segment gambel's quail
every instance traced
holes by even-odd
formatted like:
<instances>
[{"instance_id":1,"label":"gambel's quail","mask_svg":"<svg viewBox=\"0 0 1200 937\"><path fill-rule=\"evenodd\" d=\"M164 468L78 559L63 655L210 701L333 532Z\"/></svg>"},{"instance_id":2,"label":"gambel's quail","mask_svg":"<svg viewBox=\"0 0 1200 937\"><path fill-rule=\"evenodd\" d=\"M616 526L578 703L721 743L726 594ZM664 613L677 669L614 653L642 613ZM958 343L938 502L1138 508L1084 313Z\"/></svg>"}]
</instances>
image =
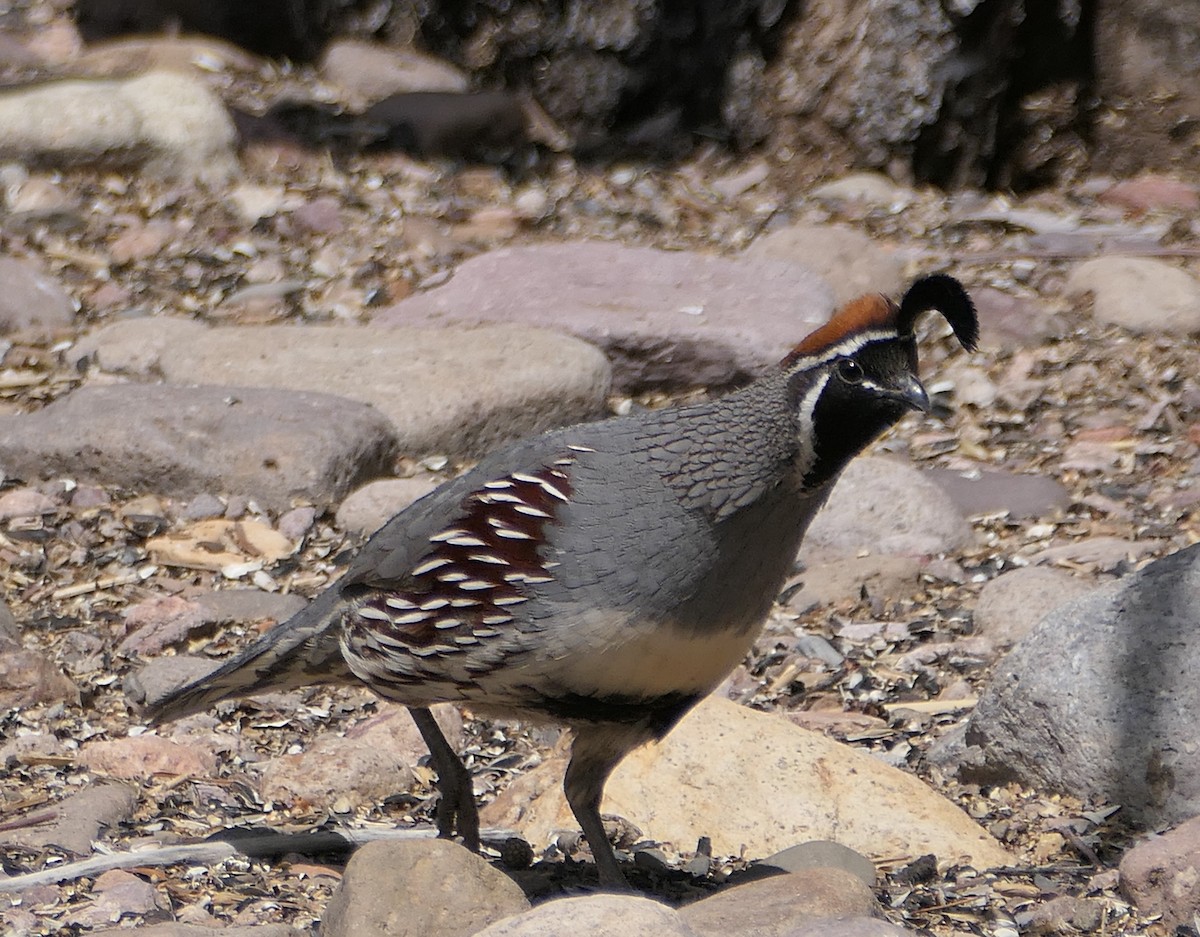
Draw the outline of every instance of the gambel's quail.
<instances>
[{"instance_id":1,"label":"gambel's quail","mask_svg":"<svg viewBox=\"0 0 1200 937\"><path fill-rule=\"evenodd\" d=\"M364 545L344 576L295 617L272 630L218 669L152 704L148 716L159 723L208 707L223 699L320 683L362 681L381 697L407 705L430 750L439 778L438 832L477 850L480 836L470 777L426 707L444 701L468 704L474 711L563 722L575 732L564 792L595 856L602 885L623 886L624 879L598 812L604 785L613 768L636 745L661 737L745 657L788 574L805 530L848 461L911 409L928 410L928 398L919 378L914 322L923 311L936 310L946 318L962 347L974 349L978 324L972 302L955 278L938 274L916 280L898 305L882 295L868 295L844 306L761 379L716 400L559 429L497 452L395 516Z\"/></svg>"}]
</instances>

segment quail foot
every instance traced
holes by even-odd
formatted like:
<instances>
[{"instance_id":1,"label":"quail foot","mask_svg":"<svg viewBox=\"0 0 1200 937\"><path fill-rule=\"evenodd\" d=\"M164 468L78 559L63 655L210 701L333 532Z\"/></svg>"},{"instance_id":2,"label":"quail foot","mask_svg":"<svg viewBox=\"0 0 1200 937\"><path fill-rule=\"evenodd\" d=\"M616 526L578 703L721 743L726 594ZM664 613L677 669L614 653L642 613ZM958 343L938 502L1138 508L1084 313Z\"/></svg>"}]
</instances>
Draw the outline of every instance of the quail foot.
<instances>
[{"instance_id":1,"label":"quail foot","mask_svg":"<svg viewBox=\"0 0 1200 937\"><path fill-rule=\"evenodd\" d=\"M210 674L152 703L147 716L160 723L230 698L321 683L361 681L382 697L409 707L439 774L438 833L478 849L479 829L470 776L430 715L430 704L457 701L479 712L565 723L574 733L564 786L567 799L589 843L604 887L623 887L624 876L603 828L599 807L606 780L619 761L636 746L662 736L742 660L758 633L795 557L805 531L847 462L909 411L929 409L919 374L914 321L929 309L941 312L964 348L974 348L978 323L970 298L955 278L937 273L915 281L899 303L875 294L848 303L759 380L720 399L560 429L504 448L395 516L364 545L343 576L303 610Z\"/></svg>"}]
</instances>

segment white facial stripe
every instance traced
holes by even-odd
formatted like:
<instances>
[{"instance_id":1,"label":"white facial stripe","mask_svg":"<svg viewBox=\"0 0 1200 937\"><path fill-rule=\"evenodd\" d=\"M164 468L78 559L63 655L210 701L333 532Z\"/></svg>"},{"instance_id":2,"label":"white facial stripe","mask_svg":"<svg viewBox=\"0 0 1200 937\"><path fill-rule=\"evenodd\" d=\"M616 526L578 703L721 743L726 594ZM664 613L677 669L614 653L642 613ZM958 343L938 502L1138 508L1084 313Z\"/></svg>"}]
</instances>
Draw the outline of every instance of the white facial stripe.
<instances>
[{"instance_id":1,"label":"white facial stripe","mask_svg":"<svg viewBox=\"0 0 1200 937\"><path fill-rule=\"evenodd\" d=\"M797 456L797 468L801 475L807 473L815 461L816 456L813 444L814 433L813 414L816 403L830 378L830 374L826 373L820 376L801 398L797 413L800 429L798 436L800 447Z\"/></svg>"},{"instance_id":2,"label":"white facial stripe","mask_svg":"<svg viewBox=\"0 0 1200 937\"><path fill-rule=\"evenodd\" d=\"M808 369L828 362L840 357L851 356L869 343L877 341L893 341L898 337L895 332L885 331L870 331L853 335L834 345L830 346L820 353L811 355L798 359L790 364L788 371Z\"/></svg>"}]
</instances>

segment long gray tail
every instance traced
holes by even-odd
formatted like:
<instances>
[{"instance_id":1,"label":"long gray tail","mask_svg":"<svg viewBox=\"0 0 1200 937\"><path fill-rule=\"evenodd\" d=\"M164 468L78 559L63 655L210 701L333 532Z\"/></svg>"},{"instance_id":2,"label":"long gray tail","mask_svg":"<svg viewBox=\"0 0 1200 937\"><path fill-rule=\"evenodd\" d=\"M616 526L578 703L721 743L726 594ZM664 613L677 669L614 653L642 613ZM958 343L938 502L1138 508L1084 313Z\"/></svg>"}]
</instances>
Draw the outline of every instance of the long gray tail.
<instances>
[{"instance_id":1,"label":"long gray tail","mask_svg":"<svg viewBox=\"0 0 1200 937\"><path fill-rule=\"evenodd\" d=\"M152 723L167 722L208 708L220 701L265 692L283 691L316 684L349 682L354 679L343 659L339 643L341 598L337 588L326 591L295 616L272 629L231 659L211 673L153 700L141 700L143 716ZM127 695L137 698L136 675L133 688L127 686Z\"/></svg>"}]
</instances>

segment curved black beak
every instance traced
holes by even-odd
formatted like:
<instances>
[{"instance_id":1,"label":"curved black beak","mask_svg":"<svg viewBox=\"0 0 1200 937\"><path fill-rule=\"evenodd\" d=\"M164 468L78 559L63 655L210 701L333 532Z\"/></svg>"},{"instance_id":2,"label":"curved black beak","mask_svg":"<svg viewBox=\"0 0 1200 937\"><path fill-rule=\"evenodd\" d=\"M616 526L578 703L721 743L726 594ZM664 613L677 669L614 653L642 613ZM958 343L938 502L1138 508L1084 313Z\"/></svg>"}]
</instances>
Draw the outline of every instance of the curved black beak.
<instances>
[{"instance_id":1,"label":"curved black beak","mask_svg":"<svg viewBox=\"0 0 1200 937\"><path fill-rule=\"evenodd\" d=\"M915 410L928 413L932 407L926 390L921 383L915 376L909 375L901 386L896 390L896 397L906 405Z\"/></svg>"}]
</instances>

